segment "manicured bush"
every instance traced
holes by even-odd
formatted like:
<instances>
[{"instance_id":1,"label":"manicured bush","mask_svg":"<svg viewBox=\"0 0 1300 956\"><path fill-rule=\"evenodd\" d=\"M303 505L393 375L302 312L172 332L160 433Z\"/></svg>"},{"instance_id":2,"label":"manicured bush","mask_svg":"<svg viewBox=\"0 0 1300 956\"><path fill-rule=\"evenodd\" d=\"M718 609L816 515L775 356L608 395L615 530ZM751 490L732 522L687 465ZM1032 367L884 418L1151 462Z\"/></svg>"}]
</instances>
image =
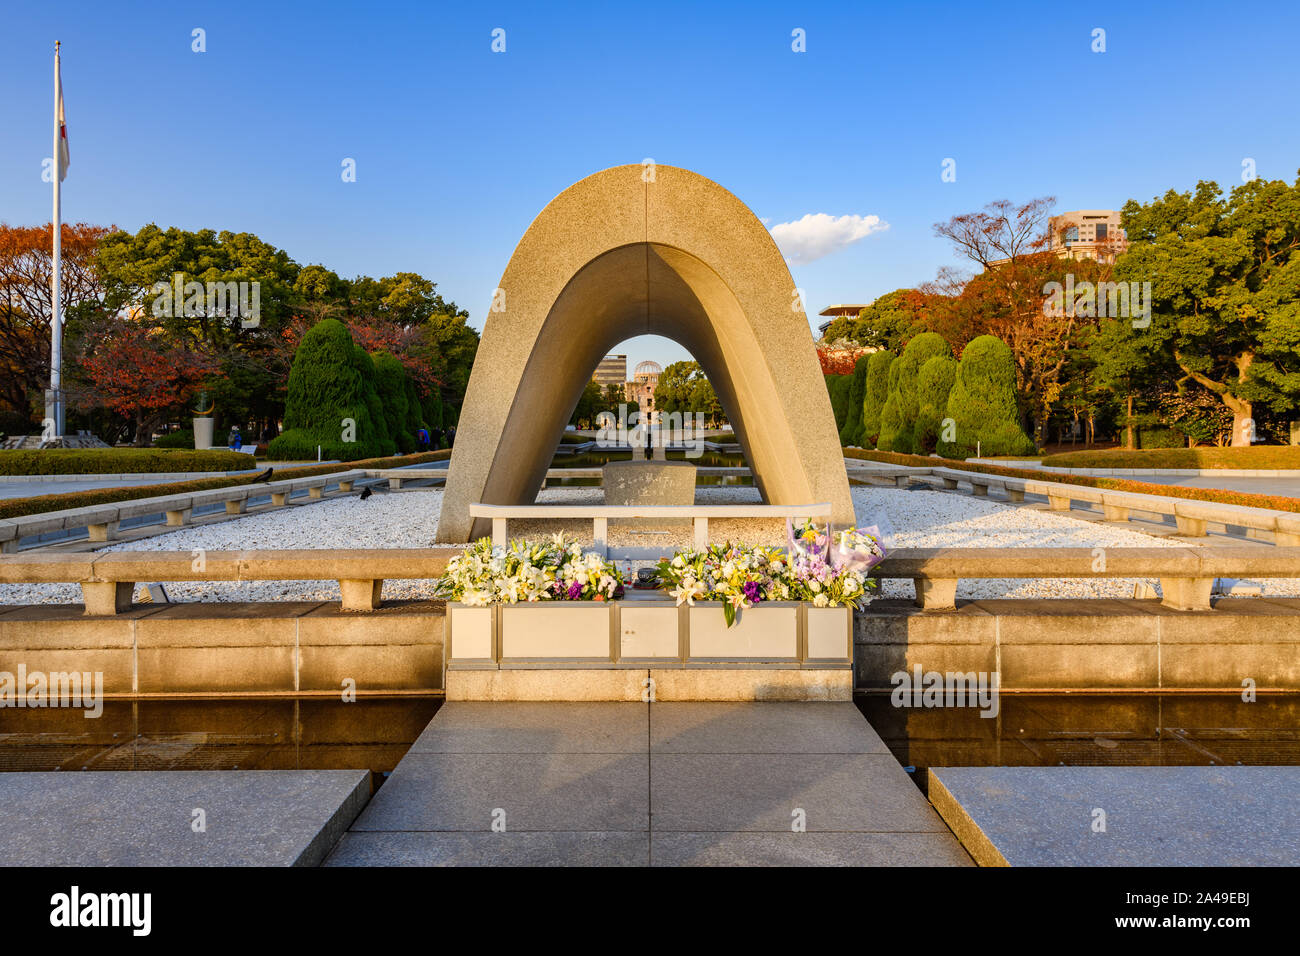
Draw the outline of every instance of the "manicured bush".
<instances>
[{"instance_id":1,"label":"manicured bush","mask_svg":"<svg viewBox=\"0 0 1300 956\"><path fill-rule=\"evenodd\" d=\"M1225 469L1300 470L1300 446L1258 445L1246 447L1205 447L1172 449L1132 450L1121 449L1068 452L1051 455L1042 459L1042 464L1053 467L1111 469Z\"/></svg>"},{"instance_id":2,"label":"manicured bush","mask_svg":"<svg viewBox=\"0 0 1300 956\"><path fill-rule=\"evenodd\" d=\"M247 484L251 476L237 476L114 488L102 490L65 493L0 501L0 519L19 517L56 511L166 495L189 493ZM346 464L335 463L277 468L273 474L274 481L336 473L359 468L378 469L444 460L450 458L451 450L446 449L409 456L362 460ZM3 451L0 455L15 454ZM235 453L220 452L227 455Z\"/></svg>"},{"instance_id":3,"label":"manicured bush","mask_svg":"<svg viewBox=\"0 0 1300 956\"><path fill-rule=\"evenodd\" d=\"M204 450L112 448L106 449L0 450L0 475L46 475L137 474L179 472L221 472L247 470L256 467L256 459L251 455L223 450L213 451Z\"/></svg>"},{"instance_id":4,"label":"manicured bush","mask_svg":"<svg viewBox=\"0 0 1300 956\"><path fill-rule=\"evenodd\" d=\"M945 461L943 465L977 473L1046 481L1066 479L1070 484L1113 490L1292 512L1300 512L1300 498L1158 484L1120 478L1098 477L1071 474L1067 477L1039 470ZM843 452L844 457L900 465L922 467L935 467L936 459L924 456L845 448Z\"/></svg>"},{"instance_id":5,"label":"manicured bush","mask_svg":"<svg viewBox=\"0 0 1300 956\"><path fill-rule=\"evenodd\" d=\"M1139 428L1138 442L1140 449L1171 449L1186 448L1188 443L1185 434L1173 428L1157 426Z\"/></svg>"},{"instance_id":6,"label":"manicured bush","mask_svg":"<svg viewBox=\"0 0 1300 956\"><path fill-rule=\"evenodd\" d=\"M893 441L893 450L901 452L912 452L917 450L914 434L914 430L919 411L919 404L917 396L917 383L920 367L931 358L942 356L951 356L951 350L943 337L933 332L924 332L912 338L897 360L898 372L895 385L898 395L898 412L900 424Z\"/></svg>"},{"instance_id":7,"label":"manicured bush","mask_svg":"<svg viewBox=\"0 0 1300 956\"><path fill-rule=\"evenodd\" d=\"M868 369L869 358L865 355L857 359L852 375L848 376L850 380L847 397L846 421L840 433L841 445L862 445L862 413L865 389L865 381Z\"/></svg>"},{"instance_id":8,"label":"manicured bush","mask_svg":"<svg viewBox=\"0 0 1300 956\"><path fill-rule=\"evenodd\" d=\"M877 443L877 447L883 451L895 451L903 430L903 421L900 408L900 402L898 393L896 389L889 392L887 399L881 413L881 420ZM892 367L896 367L898 363L894 362Z\"/></svg>"},{"instance_id":9,"label":"manicured bush","mask_svg":"<svg viewBox=\"0 0 1300 956\"><path fill-rule=\"evenodd\" d=\"M408 376L400 361L387 350L377 350L369 355L373 364L377 395L381 402L388 433L403 454L416 450L414 432L407 429L407 420L409 413L406 387Z\"/></svg>"},{"instance_id":10,"label":"manicured bush","mask_svg":"<svg viewBox=\"0 0 1300 956\"><path fill-rule=\"evenodd\" d=\"M848 392L851 385L851 375L844 375L826 374L825 379L827 388L829 393L837 431L842 430L847 422L848 414Z\"/></svg>"},{"instance_id":11,"label":"manicured bush","mask_svg":"<svg viewBox=\"0 0 1300 956\"><path fill-rule=\"evenodd\" d=\"M319 445L322 457L347 461L391 455L395 446L388 434L382 404L375 389L373 364L364 350L354 344L346 327L335 319L326 319L314 326L304 336L296 352L289 376L283 432L270 443L267 456L277 460L316 459Z\"/></svg>"},{"instance_id":12,"label":"manicured bush","mask_svg":"<svg viewBox=\"0 0 1300 956\"><path fill-rule=\"evenodd\" d=\"M153 440L153 448L180 449L194 449L194 435L192 429L182 429L170 432Z\"/></svg>"},{"instance_id":13,"label":"manicured bush","mask_svg":"<svg viewBox=\"0 0 1300 956\"><path fill-rule=\"evenodd\" d=\"M404 387L406 398L406 416L405 427L406 433L414 438L420 429L429 427L425 424L423 412L415 384L409 374L405 374L404 381Z\"/></svg>"},{"instance_id":14,"label":"manicured bush","mask_svg":"<svg viewBox=\"0 0 1300 956\"><path fill-rule=\"evenodd\" d=\"M921 366L917 379L917 391L918 414L913 430L913 443L915 454L928 454L935 451L943 430L943 423L946 419L947 401L958 370L958 362L949 355L939 355L928 360Z\"/></svg>"},{"instance_id":15,"label":"manicured bush","mask_svg":"<svg viewBox=\"0 0 1300 956\"><path fill-rule=\"evenodd\" d=\"M881 428L881 417L888 394L890 369L895 359L895 354L888 350L880 350L870 355L864 390L864 397L862 417L863 425L863 447L872 447L876 445Z\"/></svg>"},{"instance_id":16,"label":"manicured bush","mask_svg":"<svg viewBox=\"0 0 1300 956\"><path fill-rule=\"evenodd\" d=\"M946 416L955 422L955 441L938 443L938 452L945 457L964 458L980 453L994 455L1035 455L1036 448L1020 427L1015 398L1015 370L1011 351L999 338L984 334L971 341L964 349L948 400Z\"/></svg>"}]
</instances>

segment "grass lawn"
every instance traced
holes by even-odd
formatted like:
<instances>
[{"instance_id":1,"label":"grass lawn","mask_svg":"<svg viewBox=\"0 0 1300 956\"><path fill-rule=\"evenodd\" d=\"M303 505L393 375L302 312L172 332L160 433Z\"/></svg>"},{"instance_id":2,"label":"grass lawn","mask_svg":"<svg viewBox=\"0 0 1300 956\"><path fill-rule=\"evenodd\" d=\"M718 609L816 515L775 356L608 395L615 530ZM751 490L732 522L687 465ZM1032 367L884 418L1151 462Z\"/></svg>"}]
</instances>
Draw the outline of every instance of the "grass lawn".
<instances>
[{"instance_id":1,"label":"grass lawn","mask_svg":"<svg viewBox=\"0 0 1300 956\"><path fill-rule=\"evenodd\" d=\"M1201 447L1193 448L1132 450L1118 449L1071 452L1049 455L1041 459L1042 465L1054 467L1085 468L1184 469L1300 469L1300 446L1258 445L1246 447Z\"/></svg>"}]
</instances>

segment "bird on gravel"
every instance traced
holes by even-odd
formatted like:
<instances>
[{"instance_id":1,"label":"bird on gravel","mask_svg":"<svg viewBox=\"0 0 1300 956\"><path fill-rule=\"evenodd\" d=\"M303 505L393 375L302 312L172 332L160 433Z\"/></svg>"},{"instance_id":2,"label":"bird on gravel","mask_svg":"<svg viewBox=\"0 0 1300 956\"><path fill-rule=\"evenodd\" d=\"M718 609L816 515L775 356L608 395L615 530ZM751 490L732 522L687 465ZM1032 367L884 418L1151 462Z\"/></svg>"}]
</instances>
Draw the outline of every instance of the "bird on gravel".
<instances>
[{"instance_id":1,"label":"bird on gravel","mask_svg":"<svg viewBox=\"0 0 1300 956\"><path fill-rule=\"evenodd\" d=\"M269 466L266 470L260 473L251 480L251 483L260 483L267 482L271 479L273 472L273 468Z\"/></svg>"},{"instance_id":2,"label":"bird on gravel","mask_svg":"<svg viewBox=\"0 0 1300 956\"><path fill-rule=\"evenodd\" d=\"M365 500L372 496L373 493L368 486L361 491L360 496L360 500Z\"/></svg>"}]
</instances>

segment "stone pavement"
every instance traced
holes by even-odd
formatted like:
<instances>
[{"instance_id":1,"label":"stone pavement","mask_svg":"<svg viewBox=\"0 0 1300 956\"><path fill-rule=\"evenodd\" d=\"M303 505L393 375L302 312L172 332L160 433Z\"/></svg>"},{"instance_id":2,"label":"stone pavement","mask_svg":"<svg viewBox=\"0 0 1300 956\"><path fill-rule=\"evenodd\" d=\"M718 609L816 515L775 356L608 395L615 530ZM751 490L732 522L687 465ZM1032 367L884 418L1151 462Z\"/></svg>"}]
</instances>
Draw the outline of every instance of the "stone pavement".
<instances>
[{"instance_id":1,"label":"stone pavement","mask_svg":"<svg viewBox=\"0 0 1300 956\"><path fill-rule=\"evenodd\" d=\"M970 858L852 703L508 703L450 702L444 705L325 863L335 865L971 865Z\"/></svg>"},{"instance_id":2,"label":"stone pavement","mask_svg":"<svg viewBox=\"0 0 1300 956\"><path fill-rule=\"evenodd\" d=\"M0 773L0 866L281 866L318 864L365 804L370 794L370 772L356 770L262 771L161 771L25 772Z\"/></svg>"},{"instance_id":3,"label":"stone pavement","mask_svg":"<svg viewBox=\"0 0 1300 956\"><path fill-rule=\"evenodd\" d=\"M1300 766L1063 767L987 767L929 768L929 791L934 804L982 866L1300 866Z\"/></svg>"}]
</instances>

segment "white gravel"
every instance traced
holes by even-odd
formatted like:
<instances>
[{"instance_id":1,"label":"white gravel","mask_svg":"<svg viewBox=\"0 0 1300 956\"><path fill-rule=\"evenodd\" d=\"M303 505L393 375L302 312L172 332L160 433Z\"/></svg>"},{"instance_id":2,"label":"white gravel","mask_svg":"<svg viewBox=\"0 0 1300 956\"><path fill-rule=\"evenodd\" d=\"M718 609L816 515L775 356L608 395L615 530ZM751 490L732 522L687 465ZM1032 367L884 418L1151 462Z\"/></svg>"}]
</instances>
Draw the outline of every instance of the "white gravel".
<instances>
[{"instance_id":1,"label":"white gravel","mask_svg":"<svg viewBox=\"0 0 1300 956\"><path fill-rule=\"evenodd\" d=\"M397 493L379 493L364 502L354 496L245 516L232 521L178 530L109 547L113 551L375 548L422 548L433 544L442 494L440 489L421 489ZM891 530L886 543L892 547L1149 547L1154 548L1194 546L1125 529L962 494L857 486L851 492L860 526L885 518ZM1136 579L1046 579L1020 580L964 580L957 593L962 598L1031 598L1132 597ZM177 582L164 584L171 599L185 601L339 600L335 581L269 582ZM76 585L0 585L0 604L77 603L82 598ZM785 526L778 522L711 521L711 539L783 542ZM633 536L628 529L610 528L610 543L678 547L692 544L691 528L682 525L655 536ZM758 503L758 489L745 486L703 486L697 489L696 503ZM600 503L602 496L598 487L548 488L538 496L539 503ZM384 585L384 598L429 598L432 582L389 580ZM1300 596L1300 581L1268 580L1259 582L1268 596ZM511 522L512 535L556 530L563 522ZM911 598L913 586L907 581L887 581L882 597ZM590 521L566 525L578 536L590 541Z\"/></svg>"}]
</instances>

